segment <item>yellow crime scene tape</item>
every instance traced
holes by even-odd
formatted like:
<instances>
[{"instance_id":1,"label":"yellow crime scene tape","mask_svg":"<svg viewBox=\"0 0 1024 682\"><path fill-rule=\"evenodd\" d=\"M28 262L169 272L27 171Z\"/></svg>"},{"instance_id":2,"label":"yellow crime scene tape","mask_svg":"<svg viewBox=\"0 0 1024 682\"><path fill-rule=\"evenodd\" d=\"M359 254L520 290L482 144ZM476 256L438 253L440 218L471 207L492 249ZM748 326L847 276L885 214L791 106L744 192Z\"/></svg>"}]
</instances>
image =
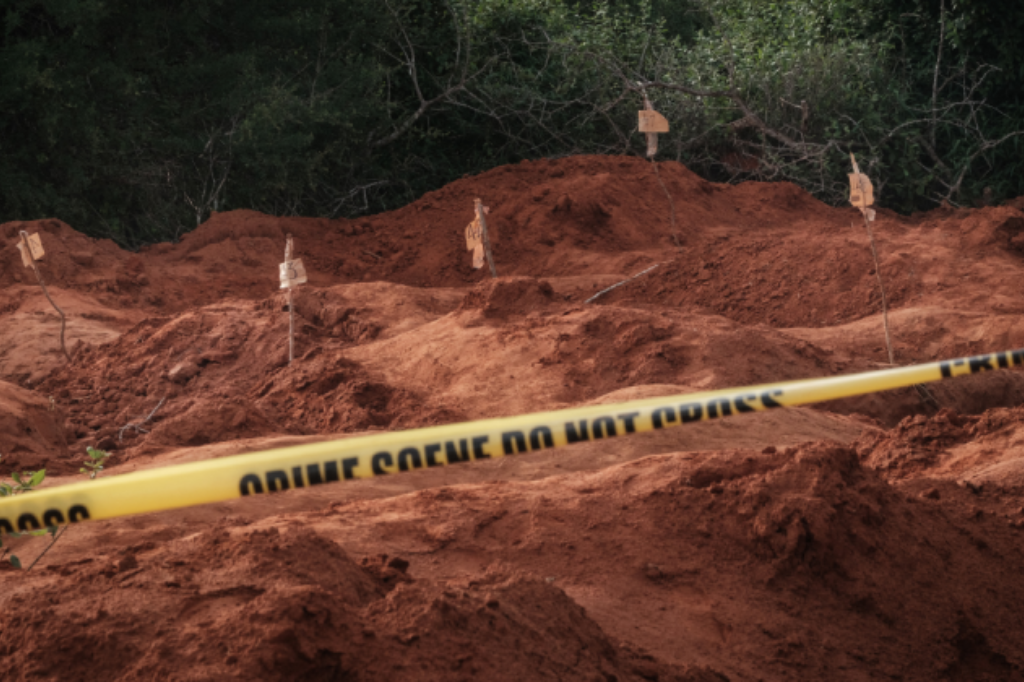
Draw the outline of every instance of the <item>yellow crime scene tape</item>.
<instances>
[{"instance_id":1,"label":"yellow crime scene tape","mask_svg":"<svg viewBox=\"0 0 1024 682\"><path fill-rule=\"evenodd\" d=\"M0 531L9 532L34 530L65 523L105 519L224 501L236 498L420 469L496 458L740 414L844 398L1024 364L1024 349L844 376L828 377L576 408L343 439L147 470L40 490L0 500Z\"/></svg>"}]
</instances>

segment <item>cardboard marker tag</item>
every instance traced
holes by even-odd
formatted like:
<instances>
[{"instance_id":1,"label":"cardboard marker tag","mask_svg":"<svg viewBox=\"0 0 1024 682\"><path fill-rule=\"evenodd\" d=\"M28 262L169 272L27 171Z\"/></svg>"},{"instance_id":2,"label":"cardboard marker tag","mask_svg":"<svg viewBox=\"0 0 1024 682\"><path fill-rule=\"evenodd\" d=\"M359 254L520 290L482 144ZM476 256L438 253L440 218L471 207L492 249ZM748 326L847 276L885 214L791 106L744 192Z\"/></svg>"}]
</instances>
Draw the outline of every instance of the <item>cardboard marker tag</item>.
<instances>
[{"instance_id":1,"label":"cardboard marker tag","mask_svg":"<svg viewBox=\"0 0 1024 682\"><path fill-rule=\"evenodd\" d=\"M26 235L23 231L21 234L22 238L15 244L21 256L24 267L33 267L34 261L42 259L45 254L42 244L41 239L38 234ZM29 247L26 249L26 241Z\"/></svg>"},{"instance_id":2,"label":"cardboard marker tag","mask_svg":"<svg viewBox=\"0 0 1024 682\"><path fill-rule=\"evenodd\" d=\"M648 133L669 133L669 122L665 117L656 111L652 110L641 110L638 112L639 120L639 132Z\"/></svg>"},{"instance_id":3,"label":"cardboard marker tag","mask_svg":"<svg viewBox=\"0 0 1024 682\"><path fill-rule=\"evenodd\" d=\"M28 243L31 254L34 260L41 260L45 255L40 236L37 232L28 236Z\"/></svg>"},{"instance_id":4,"label":"cardboard marker tag","mask_svg":"<svg viewBox=\"0 0 1024 682\"><path fill-rule=\"evenodd\" d=\"M481 269L485 263L485 254L482 236L482 226L478 215L465 229L466 244L467 250L473 251L473 269ZM485 206L482 210L486 213L490 211Z\"/></svg>"},{"instance_id":5,"label":"cardboard marker tag","mask_svg":"<svg viewBox=\"0 0 1024 682\"><path fill-rule=\"evenodd\" d=\"M482 229L478 218L476 218L465 228L466 246L467 250L472 250L478 245L482 245Z\"/></svg>"},{"instance_id":6,"label":"cardboard marker tag","mask_svg":"<svg viewBox=\"0 0 1024 682\"><path fill-rule=\"evenodd\" d=\"M301 259L297 259L280 264L280 289L287 289L294 288L299 285L307 282L307 277L305 269Z\"/></svg>"},{"instance_id":7,"label":"cardboard marker tag","mask_svg":"<svg viewBox=\"0 0 1024 682\"><path fill-rule=\"evenodd\" d=\"M854 206L861 209L865 209L874 204L873 186L868 176L862 173L849 173L851 189L850 198L850 203Z\"/></svg>"}]
</instances>

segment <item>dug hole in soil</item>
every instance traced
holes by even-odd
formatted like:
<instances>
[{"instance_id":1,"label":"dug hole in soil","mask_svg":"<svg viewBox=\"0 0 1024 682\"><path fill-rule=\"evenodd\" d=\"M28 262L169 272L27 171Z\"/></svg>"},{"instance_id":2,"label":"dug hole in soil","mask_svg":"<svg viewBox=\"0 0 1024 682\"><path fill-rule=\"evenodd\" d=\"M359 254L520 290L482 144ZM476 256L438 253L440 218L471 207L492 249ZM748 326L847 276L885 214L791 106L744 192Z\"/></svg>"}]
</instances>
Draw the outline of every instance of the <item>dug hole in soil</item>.
<instances>
[{"instance_id":1,"label":"dug hole in soil","mask_svg":"<svg viewBox=\"0 0 1024 682\"><path fill-rule=\"evenodd\" d=\"M0 568L0 670L4 679L541 680L1024 680L1024 374L1008 369L932 384L929 396L910 389L570 446L566 449L72 526L31 571ZM0 224L0 471L47 470L46 487L80 481L86 446L113 453L102 476L348 436L656 396L872 370L888 366L874 263L859 212L826 206L790 184L713 185L673 162L658 164L678 220L649 164L633 157L577 157L504 166L454 183L396 211L356 220L272 217L247 210L216 214L177 244L159 244L131 254L54 219ZM881 209L875 228L897 364L905 365L1024 346L1024 199L993 208L938 210L905 218ZM40 234L47 252L39 268L68 321L69 365L58 347L59 320L14 247L20 231ZM477 196L485 201L498 279L472 267L463 236ZM288 364L288 302L276 277L289 233L310 280L294 292L296 360ZM49 545L49 538L4 539L26 566ZM656 264L646 273L588 302L597 293Z\"/></svg>"}]
</instances>

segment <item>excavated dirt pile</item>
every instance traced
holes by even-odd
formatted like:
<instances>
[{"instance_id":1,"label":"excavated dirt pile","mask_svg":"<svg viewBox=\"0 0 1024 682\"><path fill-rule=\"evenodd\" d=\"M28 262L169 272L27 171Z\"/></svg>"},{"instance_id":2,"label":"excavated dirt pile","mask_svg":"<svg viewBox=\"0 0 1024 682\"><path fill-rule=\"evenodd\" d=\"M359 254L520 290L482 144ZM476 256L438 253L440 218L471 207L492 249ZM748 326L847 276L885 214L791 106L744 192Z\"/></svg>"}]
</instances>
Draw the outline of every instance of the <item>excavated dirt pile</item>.
<instances>
[{"instance_id":1,"label":"excavated dirt pile","mask_svg":"<svg viewBox=\"0 0 1024 682\"><path fill-rule=\"evenodd\" d=\"M32 570L0 567L0 670L4 679L585 680L1023 680L1024 654L1024 373L1006 370L804 408L778 410L509 458L73 526L51 548L49 537L4 538L4 548ZM102 476L346 436L694 391L872 370L888 366L875 266L859 212L826 207L792 184L708 184L677 163L658 164L677 219L650 163L629 157L576 157L521 163L460 180L398 211L356 220L278 218L244 210L218 214L179 241L129 253L54 219L0 224L0 473L47 469L47 486L80 481L87 446L112 453ZM945 208L907 218L881 210L875 228L897 364L909 364L1024 346L1024 200L975 210ZM38 269L67 318L68 364L58 346L59 319L13 246L21 231L40 234L47 252ZM472 267L463 232L478 196L486 204L498 279ZM310 280L294 292L295 361L288 363L288 303L276 276L290 234Z\"/></svg>"}]
</instances>

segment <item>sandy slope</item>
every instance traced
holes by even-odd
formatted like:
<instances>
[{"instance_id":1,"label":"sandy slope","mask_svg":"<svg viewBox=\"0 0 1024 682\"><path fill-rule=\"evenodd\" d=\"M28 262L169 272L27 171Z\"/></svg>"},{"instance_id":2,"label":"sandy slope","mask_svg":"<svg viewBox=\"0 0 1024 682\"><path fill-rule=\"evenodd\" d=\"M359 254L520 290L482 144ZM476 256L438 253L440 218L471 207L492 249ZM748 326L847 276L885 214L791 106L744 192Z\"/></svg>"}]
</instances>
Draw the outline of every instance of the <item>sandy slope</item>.
<instances>
[{"instance_id":1,"label":"sandy slope","mask_svg":"<svg viewBox=\"0 0 1024 682\"><path fill-rule=\"evenodd\" d=\"M1022 679L1024 527L1024 378L1011 370L933 385L934 404L911 389L512 458L73 527L32 572L0 571L0 667L13 679L574 679L587 680ZM676 227L649 164L628 158L582 157L504 167L454 183L398 211L355 221L279 218L243 211L216 215L182 241L128 254L53 220L0 226L0 468L47 468L53 484L75 480L87 444L113 450L110 474L347 435L706 389L875 369L886 363L875 273L859 213L824 206L790 184L713 185L671 162L659 168L676 204ZM940 210L906 219L882 211L876 228L898 362L907 363L1024 346L1024 213L1009 205L972 211ZM57 320L11 246L20 229L42 232L48 253L41 270L67 313L74 362L67 366L56 345ZM296 296L298 360L287 364L287 314L274 277L289 232L311 276ZM477 195L490 205L499 281L471 269L462 233ZM591 303L584 302L599 290L657 262L658 268ZM16 553L34 558L46 540L14 540Z\"/></svg>"}]
</instances>

